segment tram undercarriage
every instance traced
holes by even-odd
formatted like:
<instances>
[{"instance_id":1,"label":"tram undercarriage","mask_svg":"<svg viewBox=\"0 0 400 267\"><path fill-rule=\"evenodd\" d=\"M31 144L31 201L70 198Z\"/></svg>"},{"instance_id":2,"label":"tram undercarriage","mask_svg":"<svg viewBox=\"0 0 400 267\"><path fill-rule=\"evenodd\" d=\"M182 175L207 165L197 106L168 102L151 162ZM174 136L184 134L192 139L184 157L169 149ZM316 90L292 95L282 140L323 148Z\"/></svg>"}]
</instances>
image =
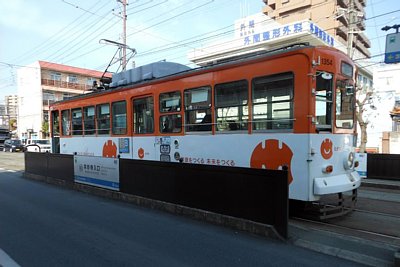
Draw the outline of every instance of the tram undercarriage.
<instances>
[{"instance_id":1,"label":"tram undercarriage","mask_svg":"<svg viewBox=\"0 0 400 267\"><path fill-rule=\"evenodd\" d=\"M290 200L289 204L289 208L290 216L300 217L309 219L320 220L325 220L340 217L345 215L349 213L354 210L357 200L357 189L353 189L352 191L344 192L339 192L341 193L327 195L323 197L317 202L306 202L295 200Z\"/></svg>"}]
</instances>

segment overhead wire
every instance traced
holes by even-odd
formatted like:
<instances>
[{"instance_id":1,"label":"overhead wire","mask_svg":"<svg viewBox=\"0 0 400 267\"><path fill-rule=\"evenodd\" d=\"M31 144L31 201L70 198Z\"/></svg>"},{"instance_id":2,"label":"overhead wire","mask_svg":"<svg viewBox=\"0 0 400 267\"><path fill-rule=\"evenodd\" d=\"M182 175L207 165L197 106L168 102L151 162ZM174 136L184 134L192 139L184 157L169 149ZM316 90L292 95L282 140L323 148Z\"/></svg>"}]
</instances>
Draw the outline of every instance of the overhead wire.
<instances>
[{"instance_id":1,"label":"overhead wire","mask_svg":"<svg viewBox=\"0 0 400 267\"><path fill-rule=\"evenodd\" d=\"M145 30L150 28L161 24L161 23L169 21L178 16L189 12L193 10L194 9L190 9L177 15L164 20L156 23L152 25L130 34L131 35L132 35L139 32L145 31ZM199 39L191 42L180 44L178 43L180 42L173 42L178 44L176 47L180 47L199 42L204 41L204 40ZM397 10L382 14L365 19L371 19L389 14L400 11L400 10ZM232 30L209 38L217 38L217 36L222 36L234 31L235 30ZM142 56L139 52L138 57L153 54L149 51L145 51ZM168 50L169 49L165 48L164 49L157 51L153 51L153 53L159 52L157 53L168 51ZM212 1L205 3L207 4L214 1ZM89 50L89 52L84 54L89 54L90 52ZM173 47L168 48L171 49L175 47ZM358 23L360 22L356 22L354 23ZM71 55L72 53L68 54Z\"/></svg>"}]
</instances>

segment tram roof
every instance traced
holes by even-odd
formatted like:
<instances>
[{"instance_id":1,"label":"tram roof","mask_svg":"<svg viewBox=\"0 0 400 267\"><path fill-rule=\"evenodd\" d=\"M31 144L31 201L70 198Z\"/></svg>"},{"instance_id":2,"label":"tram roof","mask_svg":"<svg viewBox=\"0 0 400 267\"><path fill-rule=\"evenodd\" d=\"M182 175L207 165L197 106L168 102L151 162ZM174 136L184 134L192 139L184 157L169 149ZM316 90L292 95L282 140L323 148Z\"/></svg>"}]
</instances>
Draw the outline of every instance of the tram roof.
<instances>
[{"instance_id":1,"label":"tram roof","mask_svg":"<svg viewBox=\"0 0 400 267\"><path fill-rule=\"evenodd\" d=\"M270 57L272 56L307 48L315 48L316 46L309 45L308 43L300 43L278 48L273 50L265 51L259 51L247 54L224 59L218 61L208 65L195 68L190 68L186 66L187 69L182 68L182 70L178 72L173 73L156 78L139 80L135 82L108 88L99 88L89 93L71 97L67 99L60 101L54 103L54 104L61 103L73 100L82 99L95 96L130 88L140 86L147 85L152 83L161 81L165 80L169 80L174 77L188 76L202 72L212 71L214 69L236 64L243 62L246 62L266 57ZM336 49L330 47L324 46L319 47L323 49L340 51ZM117 76L122 73L117 73L112 76ZM177 64L179 65L183 66L185 65ZM115 83L118 84L118 81ZM154 63L148 64L150 65ZM171 63L176 64L178 63Z\"/></svg>"}]
</instances>

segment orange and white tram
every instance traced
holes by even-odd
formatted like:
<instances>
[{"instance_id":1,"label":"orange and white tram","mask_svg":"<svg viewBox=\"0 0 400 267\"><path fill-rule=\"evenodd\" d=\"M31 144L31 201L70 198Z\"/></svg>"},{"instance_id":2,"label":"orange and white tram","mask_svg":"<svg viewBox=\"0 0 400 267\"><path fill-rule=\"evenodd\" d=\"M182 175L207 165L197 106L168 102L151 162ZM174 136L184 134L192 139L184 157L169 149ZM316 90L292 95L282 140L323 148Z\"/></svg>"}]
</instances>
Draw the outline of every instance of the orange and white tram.
<instances>
[{"instance_id":1,"label":"orange and white tram","mask_svg":"<svg viewBox=\"0 0 400 267\"><path fill-rule=\"evenodd\" d=\"M355 117L355 66L345 54L333 48L323 47L299 46L251 56L197 69L191 69L175 63L159 62L115 74L109 88L56 103L51 106L51 132L54 153L85 155L230 166L273 169L288 168L290 199L313 202L328 194L347 192L354 192L360 185L360 178L355 170L354 149L356 132Z\"/></svg>"}]
</instances>

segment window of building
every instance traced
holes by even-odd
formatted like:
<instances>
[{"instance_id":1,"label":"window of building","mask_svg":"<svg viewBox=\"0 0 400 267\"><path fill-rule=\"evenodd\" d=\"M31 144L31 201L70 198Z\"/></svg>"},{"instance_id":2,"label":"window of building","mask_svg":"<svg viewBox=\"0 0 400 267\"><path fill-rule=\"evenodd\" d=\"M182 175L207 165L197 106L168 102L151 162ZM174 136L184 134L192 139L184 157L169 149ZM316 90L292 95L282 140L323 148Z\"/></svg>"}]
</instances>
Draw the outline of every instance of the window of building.
<instances>
[{"instance_id":1,"label":"window of building","mask_svg":"<svg viewBox=\"0 0 400 267\"><path fill-rule=\"evenodd\" d=\"M71 134L70 127L70 110L63 110L61 114L62 120L62 135L69 135Z\"/></svg>"},{"instance_id":2,"label":"window of building","mask_svg":"<svg viewBox=\"0 0 400 267\"><path fill-rule=\"evenodd\" d=\"M78 83L78 77L75 75L68 75L67 80L67 82L72 83Z\"/></svg>"},{"instance_id":3,"label":"window of building","mask_svg":"<svg viewBox=\"0 0 400 267\"><path fill-rule=\"evenodd\" d=\"M55 72L51 72L50 75L50 79L56 81L61 81L61 73Z\"/></svg>"},{"instance_id":4,"label":"window of building","mask_svg":"<svg viewBox=\"0 0 400 267\"><path fill-rule=\"evenodd\" d=\"M134 133L139 134L146 134L154 132L154 105L153 96L146 97L133 100L133 113Z\"/></svg>"},{"instance_id":5,"label":"window of building","mask_svg":"<svg viewBox=\"0 0 400 267\"><path fill-rule=\"evenodd\" d=\"M211 102L211 87L207 86L202 87L190 89L184 91L185 122L185 128L186 132L197 131L211 131L212 127Z\"/></svg>"},{"instance_id":6,"label":"window of building","mask_svg":"<svg viewBox=\"0 0 400 267\"><path fill-rule=\"evenodd\" d=\"M82 135L83 133L83 128L82 113L82 109L80 108L76 109L72 109L72 135Z\"/></svg>"},{"instance_id":7,"label":"window of building","mask_svg":"<svg viewBox=\"0 0 400 267\"><path fill-rule=\"evenodd\" d=\"M95 107L93 106L83 107L84 116L83 114L84 126L84 134L87 135L91 135L95 134L96 130L95 125Z\"/></svg>"},{"instance_id":8,"label":"window of building","mask_svg":"<svg viewBox=\"0 0 400 267\"><path fill-rule=\"evenodd\" d=\"M94 78L91 77L87 78L86 84L90 86L94 86L93 85L95 81L97 84L97 80Z\"/></svg>"},{"instance_id":9,"label":"window of building","mask_svg":"<svg viewBox=\"0 0 400 267\"><path fill-rule=\"evenodd\" d=\"M331 123L332 117L332 99L333 75L329 73L317 71L316 86L316 125L318 130L331 130L332 122Z\"/></svg>"},{"instance_id":10,"label":"window of building","mask_svg":"<svg viewBox=\"0 0 400 267\"><path fill-rule=\"evenodd\" d=\"M252 81L253 89L253 115L252 124L253 130L272 130L293 129L293 102L294 82L293 73L284 73L280 74L256 78Z\"/></svg>"},{"instance_id":11,"label":"window of building","mask_svg":"<svg viewBox=\"0 0 400 267\"><path fill-rule=\"evenodd\" d=\"M179 91L165 93L159 94L159 104L161 113L170 113L174 112L176 114L172 114L164 115L160 116L160 131L163 133L177 133L182 131L182 117L180 113L176 113L181 111L181 95Z\"/></svg>"},{"instance_id":12,"label":"window of building","mask_svg":"<svg viewBox=\"0 0 400 267\"><path fill-rule=\"evenodd\" d=\"M247 130L248 126L248 82L244 80L238 81L220 84L215 85L215 102L216 124L216 131L226 131Z\"/></svg>"},{"instance_id":13,"label":"window of building","mask_svg":"<svg viewBox=\"0 0 400 267\"><path fill-rule=\"evenodd\" d=\"M102 104L96 106L96 116L97 120L98 134L109 134L110 132L110 108L109 104Z\"/></svg>"},{"instance_id":14,"label":"window of building","mask_svg":"<svg viewBox=\"0 0 400 267\"><path fill-rule=\"evenodd\" d=\"M126 101L118 101L120 102L116 102L112 103L112 133L115 134L126 134L127 132L127 120L126 105Z\"/></svg>"}]
</instances>

